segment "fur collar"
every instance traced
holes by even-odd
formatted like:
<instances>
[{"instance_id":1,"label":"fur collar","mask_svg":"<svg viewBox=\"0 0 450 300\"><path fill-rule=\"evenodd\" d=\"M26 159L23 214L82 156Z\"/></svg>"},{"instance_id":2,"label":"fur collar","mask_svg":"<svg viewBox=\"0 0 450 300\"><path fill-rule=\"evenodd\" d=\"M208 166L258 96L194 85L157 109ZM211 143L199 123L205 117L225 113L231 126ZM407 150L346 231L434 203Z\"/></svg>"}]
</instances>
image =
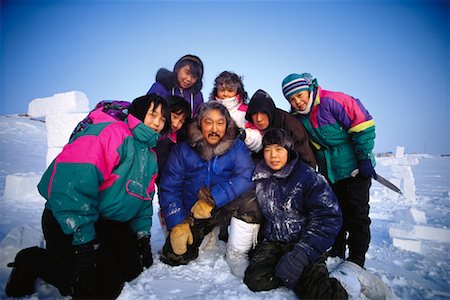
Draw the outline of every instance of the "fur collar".
<instances>
[{"instance_id":1,"label":"fur collar","mask_svg":"<svg viewBox=\"0 0 450 300\"><path fill-rule=\"evenodd\" d=\"M237 138L237 127L233 119L229 125L223 138L215 146L211 146L205 139L199 127L195 121L190 124L188 128L188 141L190 145L203 159L208 161L216 156L220 156L224 154L232 147L235 142Z\"/></svg>"},{"instance_id":2,"label":"fur collar","mask_svg":"<svg viewBox=\"0 0 450 300\"><path fill-rule=\"evenodd\" d=\"M255 181L263 179L267 179L272 177L279 178L285 178L289 176L292 172L298 161L299 160L298 155L295 151L291 151L292 159L281 169L277 171L272 170L265 162L264 159L258 163L256 167L253 175L252 180Z\"/></svg>"},{"instance_id":3,"label":"fur collar","mask_svg":"<svg viewBox=\"0 0 450 300\"><path fill-rule=\"evenodd\" d=\"M156 82L158 82L162 84L165 88L170 89L178 84L177 83L174 73L164 68L160 68L162 69L159 69L156 75Z\"/></svg>"},{"instance_id":4,"label":"fur collar","mask_svg":"<svg viewBox=\"0 0 450 300\"><path fill-rule=\"evenodd\" d=\"M157 73L156 76L156 82L158 82L162 84L165 88L169 90L174 87L178 87L178 85L175 73L164 68L160 68ZM193 86L188 89L189 92L193 94L197 94L202 88L202 82L201 78L197 80L197 81Z\"/></svg>"}]
</instances>

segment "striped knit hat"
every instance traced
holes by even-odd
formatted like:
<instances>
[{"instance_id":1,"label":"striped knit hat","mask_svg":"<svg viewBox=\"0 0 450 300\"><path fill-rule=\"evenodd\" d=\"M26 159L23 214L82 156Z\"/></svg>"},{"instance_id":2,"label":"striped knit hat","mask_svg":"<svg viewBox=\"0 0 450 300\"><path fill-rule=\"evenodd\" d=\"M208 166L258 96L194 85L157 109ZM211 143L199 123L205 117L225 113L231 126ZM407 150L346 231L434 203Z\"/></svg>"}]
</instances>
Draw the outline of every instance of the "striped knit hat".
<instances>
[{"instance_id":1,"label":"striped knit hat","mask_svg":"<svg viewBox=\"0 0 450 300\"><path fill-rule=\"evenodd\" d=\"M282 82L282 90L285 97L289 102L290 97L297 93L302 91L305 90L312 90L314 86L310 84L314 81L313 80L312 75L308 73L304 73L300 74L291 74L286 77Z\"/></svg>"}]
</instances>

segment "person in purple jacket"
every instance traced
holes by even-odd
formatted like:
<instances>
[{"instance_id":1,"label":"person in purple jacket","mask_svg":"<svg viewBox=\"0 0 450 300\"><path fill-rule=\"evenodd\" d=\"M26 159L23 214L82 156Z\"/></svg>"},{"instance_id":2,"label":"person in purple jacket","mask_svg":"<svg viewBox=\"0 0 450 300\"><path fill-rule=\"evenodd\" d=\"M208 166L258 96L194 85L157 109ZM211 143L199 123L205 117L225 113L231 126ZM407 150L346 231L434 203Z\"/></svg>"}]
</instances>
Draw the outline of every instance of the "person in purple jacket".
<instances>
[{"instance_id":1,"label":"person in purple jacket","mask_svg":"<svg viewBox=\"0 0 450 300\"><path fill-rule=\"evenodd\" d=\"M191 117L196 116L200 106L204 101L201 91L202 87L202 79L204 71L203 62L196 55L187 54L180 58L175 64L172 72L164 68L159 69L156 75L156 81L146 94L155 93L163 97L172 96L179 96L185 99L190 104L191 110Z\"/></svg>"}]
</instances>

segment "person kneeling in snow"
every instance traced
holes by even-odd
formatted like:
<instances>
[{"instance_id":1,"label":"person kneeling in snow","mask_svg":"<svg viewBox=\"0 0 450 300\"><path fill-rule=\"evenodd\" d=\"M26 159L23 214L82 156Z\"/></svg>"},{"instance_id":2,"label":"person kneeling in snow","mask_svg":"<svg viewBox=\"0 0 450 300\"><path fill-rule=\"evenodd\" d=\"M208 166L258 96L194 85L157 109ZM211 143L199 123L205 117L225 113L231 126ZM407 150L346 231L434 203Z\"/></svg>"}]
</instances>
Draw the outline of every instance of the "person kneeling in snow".
<instances>
[{"instance_id":1,"label":"person kneeling in snow","mask_svg":"<svg viewBox=\"0 0 450 300\"><path fill-rule=\"evenodd\" d=\"M262 291L277 288L283 285L293 290L301 299L338 299L347 298L348 294L337 279L329 277L328 271L324 262L324 253L332 244L342 224L342 215L337 199L324 177L299 159L299 155L294 149L294 142L284 129L274 128L268 130L263 137L263 148L264 160L257 164L253 177L256 187L256 196L264 218L262 233L262 241L250 255L250 263L245 272L244 283L253 291Z\"/></svg>"},{"instance_id":2,"label":"person kneeling in snow","mask_svg":"<svg viewBox=\"0 0 450 300\"><path fill-rule=\"evenodd\" d=\"M128 116L125 121L119 121L99 108L90 113L91 124L73 136L63 150L47 169L38 185L39 192L47 200L42 218L42 227L47 249L33 247L21 250L16 256L12 271L6 287L6 295L14 297L19 297L34 293L34 281L39 277L58 288L62 295L70 295L75 298L116 298L120 293L124 282L133 280L143 271L143 267L149 267L153 264L150 242L150 233L152 217L152 200L155 188L154 183L158 168L155 154L150 148L154 147L160 135L170 128L168 103L163 98L153 93L136 99L130 104Z\"/></svg>"},{"instance_id":3,"label":"person kneeling in snow","mask_svg":"<svg viewBox=\"0 0 450 300\"><path fill-rule=\"evenodd\" d=\"M159 198L161 210L169 233L162 251L161 259L164 263L174 266L185 264L198 257L199 249L205 236L215 228L227 220L232 215L230 234L228 241L227 248L236 252L236 257L244 257L235 265L248 265L247 253L255 243L261 217L255 196L251 197L254 186L251 179L254 170L254 166L248 150L244 142L239 139L237 128L226 107L215 100L202 105L196 118L188 127L188 140L175 145L162 172L159 189Z\"/></svg>"}]
</instances>

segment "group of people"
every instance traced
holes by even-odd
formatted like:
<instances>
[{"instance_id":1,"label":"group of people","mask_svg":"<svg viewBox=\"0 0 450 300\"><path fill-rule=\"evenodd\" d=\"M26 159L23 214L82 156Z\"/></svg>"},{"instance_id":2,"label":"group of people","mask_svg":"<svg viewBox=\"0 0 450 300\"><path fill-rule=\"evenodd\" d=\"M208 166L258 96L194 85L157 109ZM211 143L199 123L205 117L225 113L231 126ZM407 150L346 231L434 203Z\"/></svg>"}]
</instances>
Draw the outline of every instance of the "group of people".
<instances>
[{"instance_id":1,"label":"group of people","mask_svg":"<svg viewBox=\"0 0 450 300\"><path fill-rule=\"evenodd\" d=\"M373 152L375 133L374 121L360 101L343 93L324 90L310 74L290 74L282 82L282 92L291 106L291 113L279 109L269 94L260 89L249 98L240 75L227 71L218 74L207 103L201 93L204 65L196 55L185 55L177 61L172 71L162 68L157 73L155 82L146 95L133 99L125 120L119 120L102 106L89 113L90 124L75 134L45 172L38 186L39 193L47 200L42 218L45 248L33 247L20 250L15 258L6 288L7 296L20 297L34 293L34 281L39 277L58 288L61 294L79 298L114 298L119 295L125 282L131 281L153 264L150 237L153 211L152 200L157 190L160 206L161 224L166 234L166 241L161 252L160 261L172 266L184 265L197 258L202 247L215 232L226 244L226 259L233 274L241 278L251 291L269 290L282 286L291 287L300 298L342 299L358 294L348 289L342 275L346 269L363 269L370 241L369 192L372 177L376 177ZM327 256L339 257L344 260L337 269L329 274L325 262Z\"/></svg>"}]
</instances>

